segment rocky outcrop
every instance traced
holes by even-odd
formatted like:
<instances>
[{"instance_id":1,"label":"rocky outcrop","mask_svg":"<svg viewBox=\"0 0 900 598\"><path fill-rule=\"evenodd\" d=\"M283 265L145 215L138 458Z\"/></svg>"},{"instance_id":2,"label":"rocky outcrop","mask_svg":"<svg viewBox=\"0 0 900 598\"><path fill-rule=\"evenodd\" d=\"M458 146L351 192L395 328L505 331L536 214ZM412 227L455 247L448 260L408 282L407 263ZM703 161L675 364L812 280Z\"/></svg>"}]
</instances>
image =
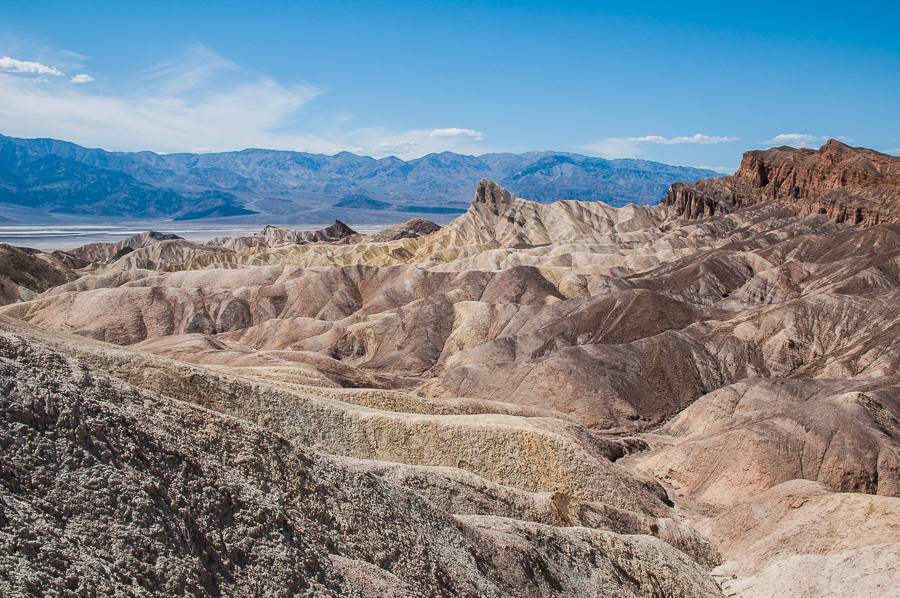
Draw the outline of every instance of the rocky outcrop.
<instances>
[{"instance_id":1,"label":"rocky outcrop","mask_svg":"<svg viewBox=\"0 0 900 598\"><path fill-rule=\"evenodd\" d=\"M782 147L746 152L739 169L733 176L702 180L689 184L679 183L673 184L661 202L674 217L695 219L730 213L737 209L769 201L793 208L804 214L822 214L832 221L867 226L900 221L900 158L861 148L851 147L835 140L830 140L817 151Z\"/></svg>"},{"instance_id":2,"label":"rocky outcrop","mask_svg":"<svg viewBox=\"0 0 900 598\"><path fill-rule=\"evenodd\" d=\"M654 537L622 535L594 529L550 526L496 517L453 517L418 495L252 424L138 389L43 346L9 334L0 334L0 566L0 588L4 596L66 594L136 594L152 596L356 596L411 595L491 597L533 596L720 597L716 583L687 555Z\"/></svg>"},{"instance_id":3,"label":"rocky outcrop","mask_svg":"<svg viewBox=\"0 0 900 598\"><path fill-rule=\"evenodd\" d=\"M77 279L80 276L65 264L53 256L39 252L31 252L0 242L0 305L30 300L48 289Z\"/></svg>"},{"instance_id":4,"label":"rocky outcrop","mask_svg":"<svg viewBox=\"0 0 900 598\"><path fill-rule=\"evenodd\" d=\"M317 388L295 388L277 385L278 379L263 381L190 365L141 352L49 332L0 318L2 328L25 332L137 386L265 426L284 437L326 453L341 456L463 469L492 481L532 492L561 492L576 499L597 502L658 517L670 515L665 491L656 483L618 468L608 459L609 447L578 423L567 419L513 416L484 410L477 416L410 413L402 409L386 410L375 401L320 392Z\"/></svg>"},{"instance_id":5,"label":"rocky outcrop","mask_svg":"<svg viewBox=\"0 0 900 598\"><path fill-rule=\"evenodd\" d=\"M334 243L349 240L360 235L338 219L334 224L324 229L309 231L294 231L281 227L267 226L260 232L250 236L226 237L218 237L208 241L204 244L215 247L219 247L238 252L257 247L271 248L289 245L302 245L318 243Z\"/></svg>"},{"instance_id":6,"label":"rocky outcrop","mask_svg":"<svg viewBox=\"0 0 900 598\"><path fill-rule=\"evenodd\" d=\"M859 392L873 386L872 381L832 382L748 380L719 389L699 399L662 429L677 438L674 445L652 456L643 463L641 470L666 481L684 495L717 507L730 506L745 499L746 494L758 494L787 481L801 479L815 481L839 492L860 492L900 498L900 418L900 395L896 386Z\"/></svg>"},{"instance_id":7,"label":"rocky outcrop","mask_svg":"<svg viewBox=\"0 0 900 598\"><path fill-rule=\"evenodd\" d=\"M665 220L665 211L656 207L630 205L617 209L599 202L562 201L544 205L518 198L487 178L478 184L475 197L468 211L440 230L428 235L385 243L360 242L351 244L313 245L297 245L246 251L231 255L203 255L183 264L176 264L166 268L171 271L217 268L235 268L260 265L289 263L303 267L361 265L383 267L410 263L431 270L464 271L468 270L493 271L523 266L572 267L574 254L579 266L595 265L600 268L645 270L659 262L646 254L656 253L655 247L666 232L660 229ZM678 238L666 248L675 255L693 253L693 247Z\"/></svg>"},{"instance_id":8,"label":"rocky outcrop","mask_svg":"<svg viewBox=\"0 0 900 598\"><path fill-rule=\"evenodd\" d=\"M374 241L381 242L385 242L394 241L402 239L415 238L433 233L441 228L439 225L421 218L414 218L384 229L372 237Z\"/></svg>"},{"instance_id":9,"label":"rocky outcrop","mask_svg":"<svg viewBox=\"0 0 900 598\"><path fill-rule=\"evenodd\" d=\"M336 241L231 250L208 246L202 256L161 250L183 241L168 240L135 250L91 273L0 310L0 327L19 339L6 343L10 371L36 388L79 377L30 358L38 341L66 354L93 378L65 396L104 392L121 381L142 397L138 402L112 393L107 401L135 415L123 429L149 429L166 417L165 432L217 460L226 476L266 471L262 500L303 487L298 516L280 506L296 537L323 549L336 574L365 596L470 595L679 595L684 568L671 559L670 548L699 565L713 571L730 595L801 595L804 584L820 594L889 596L898 572L893 524L900 488L900 222L858 226L803 209L804 196L742 205L737 194L684 199L692 222L669 217L665 207L615 207L571 201L535 205L483 179L466 214L431 234L385 242L352 235ZM236 524L235 537L264 555L286 550L268 527L265 544L242 539L244 520L208 522L209 538ZM38 420L33 401L5 411ZM194 477L185 486L166 477L178 495L192 496ZM27 422L16 420L8 435L25 441ZM784 160L796 169L806 155L821 161L823 150ZM294 475L293 455L299 453L307 485ZM259 574L253 568L228 572L243 582ZM754 187L776 189L782 169ZM20 502L48 483L41 479L15 498ZM616 560L629 550L638 572ZM50 504L72 489L55 485ZM121 571L150 574L129 560ZM73 438L93 437L93 421ZM713 180L694 187L722 191ZM53 450L78 455L68 443ZM624 546L616 534L635 534ZM109 525L127 527L116 514ZM225 581L220 594L236 594Z\"/></svg>"},{"instance_id":10,"label":"rocky outcrop","mask_svg":"<svg viewBox=\"0 0 900 598\"><path fill-rule=\"evenodd\" d=\"M164 241L185 241L181 237L171 234L165 234L150 230L115 243L94 243L66 251L61 253L61 257L80 262L80 267L87 265L99 265L114 261L135 250L151 246Z\"/></svg>"}]
</instances>

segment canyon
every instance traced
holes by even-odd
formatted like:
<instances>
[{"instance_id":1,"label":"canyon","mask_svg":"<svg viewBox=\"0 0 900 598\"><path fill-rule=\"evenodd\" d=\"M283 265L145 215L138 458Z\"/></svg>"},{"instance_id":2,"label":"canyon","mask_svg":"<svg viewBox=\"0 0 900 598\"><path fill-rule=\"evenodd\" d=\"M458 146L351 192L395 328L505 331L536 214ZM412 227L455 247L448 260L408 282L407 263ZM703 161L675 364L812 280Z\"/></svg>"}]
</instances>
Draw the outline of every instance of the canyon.
<instances>
[{"instance_id":1,"label":"canyon","mask_svg":"<svg viewBox=\"0 0 900 598\"><path fill-rule=\"evenodd\" d=\"M246 596L893 596L900 574L900 159L831 140L817 151L784 147L747 152L736 175L672 185L658 206L565 200L545 204L524 199L483 178L467 211L442 228L419 217L369 237L340 222L316 232L267 227L257 234L195 242L151 231L114 243L44 252L0 244L0 382L4 406L0 429L0 589L4 595Z\"/></svg>"}]
</instances>

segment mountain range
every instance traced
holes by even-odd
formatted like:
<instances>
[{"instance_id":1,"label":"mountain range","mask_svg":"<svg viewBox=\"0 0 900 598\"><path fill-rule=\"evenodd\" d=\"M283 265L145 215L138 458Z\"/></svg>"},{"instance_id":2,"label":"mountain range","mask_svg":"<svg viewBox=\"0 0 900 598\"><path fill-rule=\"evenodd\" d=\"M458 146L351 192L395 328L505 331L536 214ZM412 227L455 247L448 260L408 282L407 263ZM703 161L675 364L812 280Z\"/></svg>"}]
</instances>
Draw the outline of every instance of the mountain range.
<instances>
[{"instance_id":1,"label":"mountain range","mask_svg":"<svg viewBox=\"0 0 900 598\"><path fill-rule=\"evenodd\" d=\"M392 156L378 159L342 152L332 156L258 149L222 153L161 155L150 152L110 152L52 139L19 139L0 135L0 223L38 222L65 215L105 220L225 217L258 214L255 220L291 223L322 222L342 217L352 208L356 222L401 220L397 212L429 214L459 214L467 208L472 188L483 178L491 178L518 195L543 204L565 199L604 202L615 207L631 203L655 206L671 184L718 176L714 171L630 159L610 160L563 152L496 153L476 157L445 152L407 161ZM363 200L362 204L335 206L347 198Z\"/></svg>"}]
</instances>

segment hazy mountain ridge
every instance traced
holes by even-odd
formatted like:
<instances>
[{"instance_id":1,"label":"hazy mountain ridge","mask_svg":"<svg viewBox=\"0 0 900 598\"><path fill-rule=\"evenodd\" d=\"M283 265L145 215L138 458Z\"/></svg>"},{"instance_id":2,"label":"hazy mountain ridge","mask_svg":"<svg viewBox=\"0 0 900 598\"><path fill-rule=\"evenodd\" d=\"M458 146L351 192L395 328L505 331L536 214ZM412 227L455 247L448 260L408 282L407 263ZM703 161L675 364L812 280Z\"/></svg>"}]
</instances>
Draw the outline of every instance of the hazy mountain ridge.
<instances>
[{"instance_id":1,"label":"hazy mountain ridge","mask_svg":"<svg viewBox=\"0 0 900 598\"><path fill-rule=\"evenodd\" d=\"M523 197L545 204L565 199L601 201L617 207L630 203L655 205L674 181L689 182L716 175L713 171L634 160L608 160L563 152L542 152L486 154L478 157L445 152L407 161L392 156L378 159L342 152L332 156L283 151L252 149L226 153L157 155L151 152L109 152L51 139L18 139L0 135L0 143L4 149L0 187L7 190L0 202L32 205L37 197L45 211L116 217L178 216L187 211L203 214L223 205L217 215L227 215L242 206L265 214L328 208L344 196L357 194L399 205L407 211L416 206L466 208L473 185L483 178L491 178ZM206 203L198 207L196 193L213 190L223 194L203 199Z\"/></svg>"},{"instance_id":2,"label":"hazy mountain ridge","mask_svg":"<svg viewBox=\"0 0 900 598\"><path fill-rule=\"evenodd\" d=\"M173 216L189 219L205 212L213 213L217 211L225 215L253 213L242 208L234 195L216 190L187 192L164 188L140 181L126 172L89 164L57 153L43 153L36 149L0 137L0 203L12 204L57 214L72 214L103 217L150 217Z\"/></svg>"}]
</instances>

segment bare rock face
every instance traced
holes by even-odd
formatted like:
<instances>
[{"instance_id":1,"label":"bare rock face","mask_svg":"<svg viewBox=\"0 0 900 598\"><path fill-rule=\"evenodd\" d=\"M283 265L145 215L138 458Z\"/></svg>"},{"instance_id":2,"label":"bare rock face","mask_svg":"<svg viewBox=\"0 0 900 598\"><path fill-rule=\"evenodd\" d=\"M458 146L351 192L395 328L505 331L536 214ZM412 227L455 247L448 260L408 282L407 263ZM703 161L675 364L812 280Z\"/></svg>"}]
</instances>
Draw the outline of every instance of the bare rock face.
<instances>
[{"instance_id":1,"label":"bare rock face","mask_svg":"<svg viewBox=\"0 0 900 598\"><path fill-rule=\"evenodd\" d=\"M417 495L370 474L359 472L254 425L139 390L21 337L4 333L0 337L0 381L3 418L0 422L0 586L5 596L50 593L175 595L372 596L383 590L402 595L469 596L594 596L687 597L720 595L717 585L692 559L651 536L625 536L595 529L556 527L494 517L452 517Z\"/></svg>"},{"instance_id":2,"label":"bare rock face","mask_svg":"<svg viewBox=\"0 0 900 598\"><path fill-rule=\"evenodd\" d=\"M660 204L668 207L670 214L681 218L694 219L729 213L737 209L768 201L776 201L808 214L822 214L834 221L869 226L881 223L900 222L900 158L861 148L854 148L834 140L830 140L817 151L784 147L746 152L736 175L714 179L704 179L692 184L675 183Z\"/></svg>"},{"instance_id":3,"label":"bare rock face","mask_svg":"<svg viewBox=\"0 0 900 598\"><path fill-rule=\"evenodd\" d=\"M723 580L722 587L728 594L751 597L770 596L774 587L780 596L849 596L858 597L883 595L900 582L900 574L894 564L900 551L900 499L849 493L836 493L814 482L797 480L781 484L726 511L717 517L697 524L731 559L713 571L714 575Z\"/></svg>"},{"instance_id":4,"label":"bare rock face","mask_svg":"<svg viewBox=\"0 0 900 598\"><path fill-rule=\"evenodd\" d=\"M62 256L84 264L78 267L91 264L103 264L118 259L131 251L151 246L159 242L184 240L182 238L171 234L165 234L150 230L115 243L95 243L62 252Z\"/></svg>"},{"instance_id":5,"label":"bare rock face","mask_svg":"<svg viewBox=\"0 0 900 598\"><path fill-rule=\"evenodd\" d=\"M433 233L441 228L437 224L421 218L414 218L387 228L374 235L373 240L379 242L386 242L410 238L415 238Z\"/></svg>"},{"instance_id":6,"label":"bare rock face","mask_svg":"<svg viewBox=\"0 0 900 598\"><path fill-rule=\"evenodd\" d=\"M740 493L756 494L790 480L803 479L814 481L839 492L861 492L900 498L900 395L896 386L859 392L874 385L871 380L833 382L745 380L700 398L662 429L676 437L676 444L654 455L642 464L642 470L667 481L686 496L716 506L730 506L744 499Z\"/></svg>"},{"instance_id":7,"label":"bare rock face","mask_svg":"<svg viewBox=\"0 0 900 598\"><path fill-rule=\"evenodd\" d=\"M49 288L67 283L78 278L78 274L72 271L67 265L50 255L42 253L30 253L4 243L0 243L0 305L30 300Z\"/></svg>"},{"instance_id":8,"label":"bare rock face","mask_svg":"<svg viewBox=\"0 0 900 598\"><path fill-rule=\"evenodd\" d=\"M270 226L266 226L262 231L251 236L229 237L219 237L206 242L210 246L219 247L238 252L257 247L271 248L288 245L341 242L355 237L359 237L358 233L339 220L336 220L334 224L326 228L312 231L292 231L285 228Z\"/></svg>"}]
</instances>

